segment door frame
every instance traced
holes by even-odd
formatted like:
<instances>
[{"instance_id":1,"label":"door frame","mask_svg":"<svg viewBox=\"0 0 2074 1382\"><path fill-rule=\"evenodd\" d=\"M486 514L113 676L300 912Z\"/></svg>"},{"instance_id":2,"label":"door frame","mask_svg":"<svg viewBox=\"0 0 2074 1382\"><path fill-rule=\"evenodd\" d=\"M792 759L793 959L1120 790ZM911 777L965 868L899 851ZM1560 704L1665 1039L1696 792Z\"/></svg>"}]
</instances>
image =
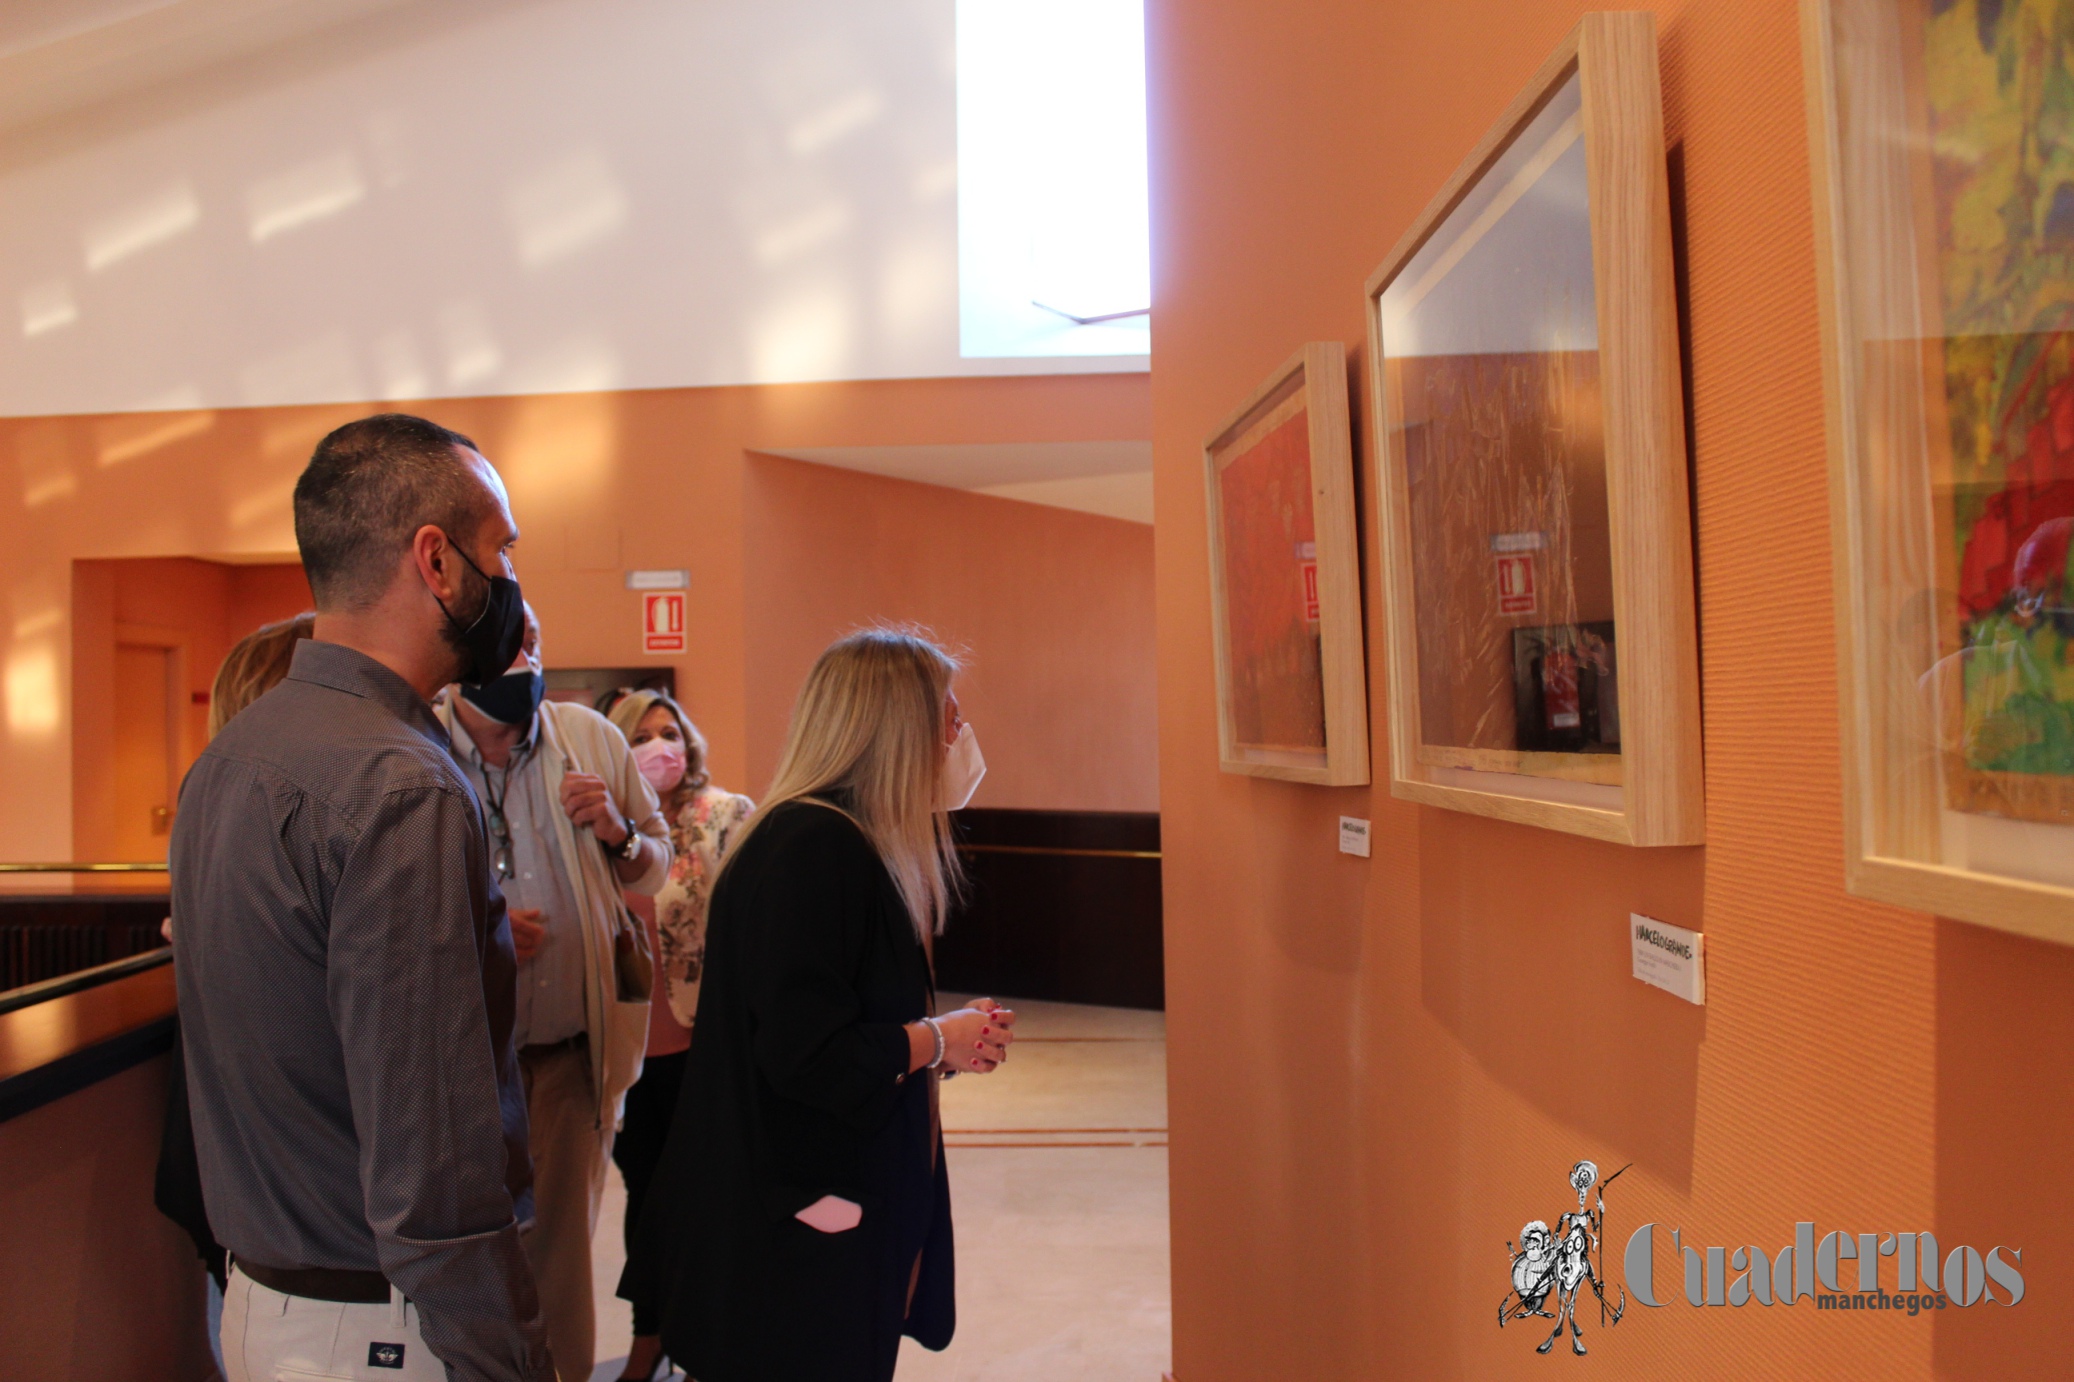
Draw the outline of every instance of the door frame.
<instances>
[{"instance_id":1,"label":"door frame","mask_svg":"<svg viewBox=\"0 0 2074 1382\"><path fill-rule=\"evenodd\" d=\"M168 756L166 766L167 831L170 835L172 815L176 812L179 789L185 767L199 751L190 732L188 709L191 699L188 674L189 634L185 631L168 627L119 621L114 624L113 649L126 645L161 649L168 654L166 706Z\"/></svg>"}]
</instances>

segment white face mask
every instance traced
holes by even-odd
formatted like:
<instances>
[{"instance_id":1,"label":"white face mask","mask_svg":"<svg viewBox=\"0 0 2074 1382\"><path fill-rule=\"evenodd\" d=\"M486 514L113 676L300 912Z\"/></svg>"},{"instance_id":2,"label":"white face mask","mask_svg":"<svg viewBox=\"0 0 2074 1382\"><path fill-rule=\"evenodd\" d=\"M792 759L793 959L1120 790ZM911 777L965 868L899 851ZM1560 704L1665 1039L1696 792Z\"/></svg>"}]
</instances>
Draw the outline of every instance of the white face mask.
<instances>
[{"instance_id":1,"label":"white face mask","mask_svg":"<svg viewBox=\"0 0 2074 1382\"><path fill-rule=\"evenodd\" d=\"M971 723L962 725L956 738L949 747L943 778L943 808L948 811L961 810L969 803L986 772L986 766Z\"/></svg>"}]
</instances>

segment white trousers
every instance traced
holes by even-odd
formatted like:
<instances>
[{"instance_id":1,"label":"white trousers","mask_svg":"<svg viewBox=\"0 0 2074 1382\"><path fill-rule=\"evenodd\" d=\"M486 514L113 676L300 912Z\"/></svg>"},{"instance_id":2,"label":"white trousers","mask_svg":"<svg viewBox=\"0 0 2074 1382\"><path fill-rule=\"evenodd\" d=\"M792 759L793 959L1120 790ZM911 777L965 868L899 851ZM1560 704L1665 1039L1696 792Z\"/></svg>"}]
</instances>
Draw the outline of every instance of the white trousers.
<instances>
[{"instance_id":1,"label":"white trousers","mask_svg":"<svg viewBox=\"0 0 2074 1382\"><path fill-rule=\"evenodd\" d=\"M227 1382L338 1382L341 1378L369 1382L446 1382L446 1370L420 1338L418 1313L392 1286L389 1304L338 1303L287 1295L256 1283L233 1266L225 1294L220 1340Z\"/></svg>"}]
</instances>

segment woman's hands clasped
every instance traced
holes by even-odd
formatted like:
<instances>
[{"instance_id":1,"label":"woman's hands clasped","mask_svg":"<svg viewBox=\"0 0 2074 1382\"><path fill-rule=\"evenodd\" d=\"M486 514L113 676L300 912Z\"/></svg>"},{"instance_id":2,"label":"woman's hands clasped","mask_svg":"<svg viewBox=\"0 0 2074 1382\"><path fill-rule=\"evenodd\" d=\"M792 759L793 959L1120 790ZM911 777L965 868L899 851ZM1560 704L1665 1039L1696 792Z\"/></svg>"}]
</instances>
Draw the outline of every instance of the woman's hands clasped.
<instances>
[{"instance_id":1,"label":"woman's hands clasped","mask_svg":"<svg viewBox=\"0 0 2074 1382\"><path fill-rule=\"evenodd\" d=\"M945 1054L940 1068L946 1072L967 1073L988 1073L1006 1061L1017 1015L991 998L980 998L963 1008L939 1016L936 1020L944 1035Z\"/></svg>"}]
</instances>

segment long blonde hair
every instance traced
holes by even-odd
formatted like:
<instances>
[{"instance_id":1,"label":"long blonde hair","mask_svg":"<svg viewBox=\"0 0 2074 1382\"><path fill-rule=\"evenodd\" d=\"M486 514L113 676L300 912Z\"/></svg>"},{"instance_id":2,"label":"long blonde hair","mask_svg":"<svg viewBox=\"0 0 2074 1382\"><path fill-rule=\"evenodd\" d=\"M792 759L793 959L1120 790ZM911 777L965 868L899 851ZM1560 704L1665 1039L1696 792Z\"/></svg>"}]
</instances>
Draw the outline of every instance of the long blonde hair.
<instances>
[{"instance_id":1,"label":"long blonde hair","mask_svg":"<svg viewBox=\"0 0 2074 1382\"><path fill-rule=\"evenodd\" d=\"M207 733L212 740L230 719L286 677L297 643L312 636L315 614L307 611L289 619L268 623L242 638L222 660L212 686Z\"/></svg>"},{"instance_id":2,"label":"long blonde hair","mask_svg":"<svg viewBox=\"0 0 2074 1382\"><path fill-rule=\"evenodd\" d=\"M946 814L941 808L945 748L944 715L959 662L928 638L906 629L870 628L844 635L822 653L802 686L778 767L764 804L730 848L728 860L741 858L746 840L779 804L809 797L829 802L854 820L881 857L906 905L919 939L940 932L962 878Z\"/></svg>"}]
</instances>

